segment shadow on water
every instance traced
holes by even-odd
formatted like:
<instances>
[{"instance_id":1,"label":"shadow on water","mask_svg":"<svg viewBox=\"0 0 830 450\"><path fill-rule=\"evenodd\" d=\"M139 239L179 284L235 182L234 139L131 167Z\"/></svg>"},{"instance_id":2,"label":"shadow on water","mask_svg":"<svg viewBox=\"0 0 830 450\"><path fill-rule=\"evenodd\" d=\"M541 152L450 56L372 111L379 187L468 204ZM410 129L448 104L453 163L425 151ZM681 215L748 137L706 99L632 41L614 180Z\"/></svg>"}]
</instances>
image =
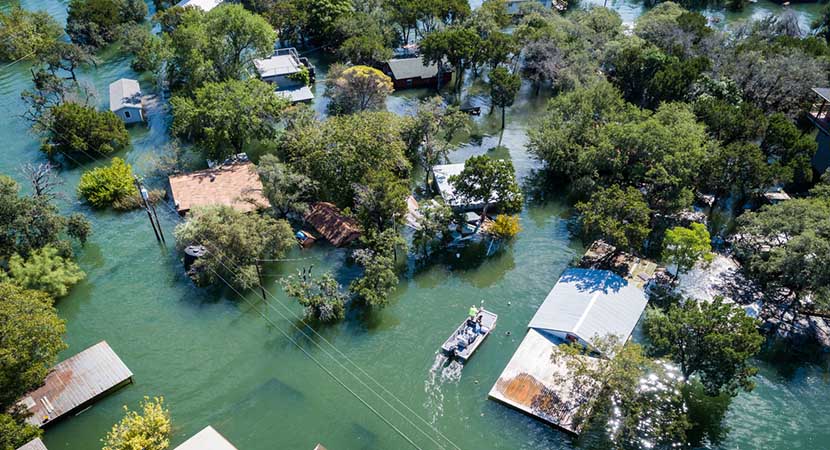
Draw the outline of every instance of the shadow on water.
<instances>
[{"instance_id":1,"label":"shadow on water","mask_svg":"<svg viewBox=\"0 0 830 450\"><path fill-rule=\"evenodd\" d=\"M792 340L778 337L770 337L765 344L761 352L757 357L761 361L767 363L770 367L774 368L776 373L785 380L790 381L795 379L800 369L811 365L823 367L827 373L829 360L827 354L818 342L811 340L800 340L796 343Z\"/></svg>"}]
</instances>

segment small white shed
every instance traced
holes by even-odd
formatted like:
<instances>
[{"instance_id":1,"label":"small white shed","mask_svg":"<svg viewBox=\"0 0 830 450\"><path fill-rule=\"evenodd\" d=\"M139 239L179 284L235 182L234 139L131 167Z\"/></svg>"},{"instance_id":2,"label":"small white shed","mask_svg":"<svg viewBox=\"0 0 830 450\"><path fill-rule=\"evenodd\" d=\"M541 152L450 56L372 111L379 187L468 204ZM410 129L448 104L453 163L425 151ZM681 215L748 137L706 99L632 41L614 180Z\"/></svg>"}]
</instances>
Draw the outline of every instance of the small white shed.
<instances>
[{"instance_id":1,"label":"small white shed","mask_svg":"<svg viewBox=\"0 0 830 450\"><path fill-rule=\"evenodd\" d=\"M142 95L138 81L130 79L123 78L114 82L109 85L109 92L110 110L120 117L126 123L140 122L144 120L142 105Z\"/></svg>"}]
</instances>

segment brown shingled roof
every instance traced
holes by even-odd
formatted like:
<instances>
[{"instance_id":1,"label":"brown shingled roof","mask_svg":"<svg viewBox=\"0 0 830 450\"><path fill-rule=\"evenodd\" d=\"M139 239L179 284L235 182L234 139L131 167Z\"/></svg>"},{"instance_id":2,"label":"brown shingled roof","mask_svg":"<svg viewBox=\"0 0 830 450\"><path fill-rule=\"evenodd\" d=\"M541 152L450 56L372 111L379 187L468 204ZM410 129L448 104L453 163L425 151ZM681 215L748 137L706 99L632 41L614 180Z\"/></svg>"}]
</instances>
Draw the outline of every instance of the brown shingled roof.
<instances>
[{"instance_id":1,"label":"brown shingled roof","mask_svg":"<svg viewBox=\"0 0 830 450\"><path fill-rule=\"evenodd\" d=\"M360 237L360 230L356 222L352 218L344 216L336 206L330 203L324 202L319 202L312 205L305 217L305 220L315 227L318 232L334 245L340 247L348 244Z\"/></svg>"},{"instance_id":2,"label":"brown shingled roof","mask_svg":"<svg viewBox=\"0 0 830 450\"><path fill-rule=\"evenodd\" d=\"M175 205L178 212L183 215L192 208L200 206L221 205L226 205L243 212L247 212L270 205L262 193L262 185L254 165L249 162L232 164L210 169L169 177L171 193Z\"/></svg>"}]
</instances>

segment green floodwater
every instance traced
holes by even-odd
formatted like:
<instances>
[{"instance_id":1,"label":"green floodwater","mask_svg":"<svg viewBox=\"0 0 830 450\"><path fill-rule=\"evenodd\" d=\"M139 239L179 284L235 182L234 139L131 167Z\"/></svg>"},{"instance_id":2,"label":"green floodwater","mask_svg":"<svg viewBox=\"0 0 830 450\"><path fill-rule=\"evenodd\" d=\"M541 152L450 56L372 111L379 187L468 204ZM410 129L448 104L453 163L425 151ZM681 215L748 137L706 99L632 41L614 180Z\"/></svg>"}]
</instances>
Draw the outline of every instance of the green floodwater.
<instances>
[{"instance_id":1,"label":"green floodwater","mask_svg":"<svg viewBox=\"0 0 830 450\"><path fill-rule=\"evenodd\" d=\"M184 275L174 250L156 245L144 212L116 213L89 210L75 200L74 189L83 168L65 167L60 174L65 179L63 209L89 213L95 233L79 254L79 262L89 277L56 305L67 324L65 358L99 341L106 339L135 374L135 383L96 403L91 409L48 428L45 440L50 449L96 450L107 430L121 417L123 405L135 406L143 396L164 396L174 419L174 447L210 423L243 450L310 449L319 441L331 449L398 449L410 444L337 383L295 345L301 347L422 449L453 447L417 417L423 418L461 449L567 449L574 444L561 433L485 397L525 333L525 325L567 264L582 252L582 244L568 236L568 209L555 200L529 206L520 214L523 231L513 245L488 260L464 254L406 273L388 308L375 314L354 310L342 324L319 328L311 340L298 331L300 308L282 294L274 280L312 263L316 273L331 269L345 285L356 273L343 252L323 244L288 256L297 260L267 267L268 290L276 296L265 303L253 292L241 296L227 289L196 289ZM730 430L721 447L732 449L830 449L830 391L825 364L757 362L761 368L755 391L737 397L725 421ZM19 91L30 86L28 65L20 63L0 68L0 107L5 119L0 127L0 171L20 180L19 165L43 159L36 140L20 117ZM463 317L468 306L482 300L501 316L496 330L463 371L443 366L435 351ZM509 112L504 142L520 176L527 177L536 163L524 152L525 127L545 104L526 85L517 104ZM121 154L140 171L146 170L153 155L165 151L167 118L162 110L153 110L149 126L131 128L133 147ZM106 104L107 83L124 76L135 77L125 57L102 55L102 63L83 77L97 88L102 108ZM479 118L485 132L450 157L456 162L495 146L497 115ZM67 2L51 0L24 0L25 9L44 9L63 21ZM404 113L423 92L411 91L390 97L389 109ZM643 12L642 3L612 0L611 4L628 22ZM738 15L728 14L726 21L782 10L772 3L761 2ZM177 218L167 210L161 216L169 241ZM817 10L818 5L798 5L797 10L805 24ZM470 103L485 104L487 95L475 87L468 89ZM324 111L320 85L315 110ZM142 77L144 92L152 92L152 82Z\"/></svg>"}]
</instances>

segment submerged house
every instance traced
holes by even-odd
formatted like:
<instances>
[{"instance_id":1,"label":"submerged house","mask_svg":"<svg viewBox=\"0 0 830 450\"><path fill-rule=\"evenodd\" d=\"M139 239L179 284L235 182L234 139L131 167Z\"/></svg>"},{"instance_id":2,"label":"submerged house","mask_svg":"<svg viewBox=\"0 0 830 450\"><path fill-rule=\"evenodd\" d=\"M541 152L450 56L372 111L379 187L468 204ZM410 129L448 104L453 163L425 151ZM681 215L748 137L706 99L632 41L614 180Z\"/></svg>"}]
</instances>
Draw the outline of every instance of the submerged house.
<instances>
[{"instance_id":1,"label":"submerged house","mask_svg":"<svg viewBox=\"0 0 830 450\"><path fill-rule=\"evenodd\" d=\"M144 121L142 101L142 93L138 81L130 79L123 78L114 82L109 85L109 96L110 110L114 113L126 123L132 123Z\"/></svg>"},{"instance_id":2,"label":"submerged house","mask_svg":"<svg viewBox=\"0 0 830 450\"><path fill-rule=\"evenodd\" d=\"M464 162L453 164L437 165L433 167L433 188L439 192L446 205L450 206L454 210L459 211L482 210L486 204L493 205L498 201L498 198L492 198L485 202L483 199L470 201L456 194L454 187L450 181L450 177L460 175L465 166Z\"/></svg>"},{"instance_id":3,"label":"submerged house","mask_svg":"<svg viewBox=\"0 0 830 450\"><path fill-rule=\"evenodd\" d=\"M43 427L70 414L81 410L96 400L132 382L133 373L104 340L57 364L48 374L42 386L27 394L18 403L29 415L25 421L34 426Z\"/></svg>"},{"instance_id":4,"label":"submerged house","mask_svg":"<svg viewBox=\"0 0 830 450\"><path fill-rule=\"evenodd\" d=\"M226 205L243 212L248 212L263 208L267 208L270 204L262 192L263 188L255 165L249 161L234 161L216 167L186 174L173 175L168 178L171 197L178 213L183 216L192 208L204 206Z\"/></svg>"},{"instance_id":5,"label":"submerged house","mask_svg":"<svg viewBox=\"0 0 830 450\"><path fill-rule=\"evenodd\" d=\"M357 223L353 218L343 215L339 209L333 204L326 202L319 202L311 205L308 212L305 217L305 221L309 223L316 229L318 233L324 237L336 247L341 247L349 244L360 237L360 229Z\"/></svg>"},{"instance_id":6,"label":"submerged house","mask_svg":"<svg viewBox=\"0 0 830 450\"><path fill-rule=\"evenodd\" d=\"M411 88L436 88L439 83L439 70L436 64L425 65L422 58L420 56L416 57L401 58L388 60L384 65L383 72L392 79L395 90ZM446 85L452 80L452 71L446 70L440 75L440 85Z\"/></svg>"},{"instance_id":7,"label":"submerged house","mask_svg":"<svg viewBox=\"0 0 830 450\"><path fill-rule=\"evenodd\" d=\"M605 359L614 356L598 354L594 345L600 337L615 335L623 342L629 338L647 304L644 286L656 267L653 263L637 263L629 270L630 276L623 277L609 270L574 268L567 269L549 293L528 325L528 332L489 393L489 397L573 434L579 434L581 427L576 418L577 409L590 398L584 388L573 385L567 358L581 358L585 364L604 364ZM559 352L559 346L575 342L594 352L590 355L567 356ZM555 354L560 356L553 360Z\"/></svg>"},{"instance_id":8,"label":"submerged house","mask_svg":"<svg viewBox=\"0 0 830 450\"><path fill-rule=\"evenodd\" d=\"M174 449L175 450L237 450L237 448L233 445L223 436L211 426L208 426L199 432Z\"/></svg>"},{"instance_id":9,"label":"submerged house","mask_svg":"<svg viewBox=\"0 0 830 450\"><path fill-rule=\"evenodd\" d=\"M813 168L821 175L830 168L830 88L812 88L813 91L817 96L821 100L812 107L808 116L818 130L816 139L818 144L818 149L812 161Z\"/></svg>"},{"instance_id":10,"label":"submerged house","mask_svg":"<svg viewBox=\"0 0 830 450\"><path fill-rule=\"evenodd\" d=\"M295 48L277 49L271 57L253 61L260 78L264 81L276 85L276 93L288 99L293 103L309 101L314 98L309 85L315 82L315 68L306 57L300 57ZM303 76L303 72L307 72L307 77Z\"/></svg>"},{"instance_id":11,"label":"submerged house","mask_svg":"<svg viewBox=\"0 0 830 450\"><path fill-rule=\"evenodd\" d=\"M205 12L207 12L213 9L223 3L223 0L182 0L174 6L181 7L193 7L198 8Z\"/></svg>"}]
</instances>

